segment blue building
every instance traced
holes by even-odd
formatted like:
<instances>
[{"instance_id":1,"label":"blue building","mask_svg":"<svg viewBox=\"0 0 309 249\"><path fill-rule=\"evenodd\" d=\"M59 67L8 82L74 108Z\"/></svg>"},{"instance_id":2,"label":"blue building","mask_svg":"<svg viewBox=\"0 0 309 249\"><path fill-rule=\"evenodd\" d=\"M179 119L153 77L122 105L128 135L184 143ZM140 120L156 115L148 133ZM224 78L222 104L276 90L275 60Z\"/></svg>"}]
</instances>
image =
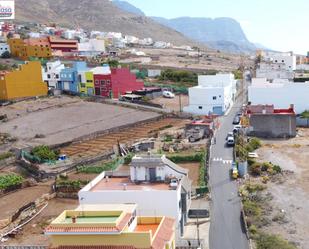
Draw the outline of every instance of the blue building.
<instances>
[{"instance_id":1,"label":"blue building","mask_svg":"<svg viewBox=\"0 0 309 249\"><path fill-rule=\"evenodd\" d=\"M62 90L67 91L74 93L78 93L80 92L79 89L81 81L81 77L79 74L80 71L87 71L88 69L86 62L74 62L73 67L71 68L66 68L60 71L60 81L61 81L58 87L58 88Z\"/></svg>"}]
</instances>

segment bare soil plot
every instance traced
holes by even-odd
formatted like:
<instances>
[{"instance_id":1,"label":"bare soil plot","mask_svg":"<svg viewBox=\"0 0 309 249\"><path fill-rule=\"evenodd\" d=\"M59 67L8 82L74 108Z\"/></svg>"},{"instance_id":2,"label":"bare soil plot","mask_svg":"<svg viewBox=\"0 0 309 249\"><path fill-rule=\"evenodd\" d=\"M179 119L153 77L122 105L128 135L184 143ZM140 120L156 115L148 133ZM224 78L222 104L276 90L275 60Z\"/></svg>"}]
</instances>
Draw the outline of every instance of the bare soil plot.
<instances>
[{"instance_id":1,"label":"bare soil plot","mask_svg":"<svg viewBox=\"0 0 309 249\"><path fill-rule=\"evenodd\" d=\"M7 218L20 208L25 205L39 198L44 194L49 193L51 189L51 182L47 182L45 183L37 185L39 186L30 187L18 190L0 198L0 219L5 219Z\"/></svg>"},{"instance_id":2,"label":"bare soil plot","mask_svg":"<svg viewBox=\"0 0 309 249\"><path fill-rule=\"evenodd\" d=\"M165 109L173 111L180 111L180 104L181 106L181 110L184 107L189 105L189 99L188 95L181 95L179 96L181 97L177 96L174 98L166 98L162 97L156 98L150 101L153 103L162 105L164 108Z\"/></svg>"},{"instance_id":3,"label":"bare soil plot","mask_svg":"<svg viewBox=\"0 0 309 249\"><path fill-rule=\"evenodd\" d=\"M44 228L50 224L50 222L63 212L64 210L68 210L77 208L78 204L78 200L68 199L58 199L56 198L49 201L47 207L35 218L22 229L21 233L17 235L14 239L10 239L4 244L9 245L42 245L49 246L50 242L49 238L43 234Z\"/></svg>"},{"instance_id":4,"label":"bare soil plot","mask_svg":"<svg viewBox=\"0 0 309 249\"><path fill-rule=\"evenodd\" d=\"M284 211L287 221L285 224L280 224L273 222L271 226L267 227L265 230L280 234L285 238L297 244L300 248L304 249L309 248L309 174L309 166L308 162L309 158L309 129L300 129L298 133L298 137L287 140L272 141L268 140L263 141L264 146L257 151L260 156L262 161L269 161L279 165L285 170L289 170L295 172L276 183L269 183L268 188L269 192L272 193L273 197L272 203L274 208L285 210Z\"/></svg>"},{"instance_id":5,"label":"bare soil plot","mask_svg":"<svg viewBox=\"0 0 309 249\"><path fill-rule=\"evenodd\" d=\"M22 102L5 107L0 112L6 113L10 116L16 116L5 123L0 124L1 132L9 133L20 140L16 144L29 145L44 144L51 145L64 143L100 131L102 131L121 126L131 124L160 116L158 113L142 111L135 109L131 109L118 106L89 102L74 98L73 99L61 98L57 99L53 98L53 101L49 102L49 99L38 100L39 102L34 101L30 102ZM43 135L43 138L35 138L36 135ZM57 104L53 102L58 101L60 102Z\"/></svg>"},{"instance_id":6,"label":"bare soil plot","mask_svg":"<svg viewBox=\"0 0 309 249\"><path fill-rule=\"evenodd\" d=\"M179 163L177 164L181 167L189 170L189 178L192 182L192 186L198 186L199 184L199 173L200 163L196 162L192 163Z\"/></svg>"}]
</instances>

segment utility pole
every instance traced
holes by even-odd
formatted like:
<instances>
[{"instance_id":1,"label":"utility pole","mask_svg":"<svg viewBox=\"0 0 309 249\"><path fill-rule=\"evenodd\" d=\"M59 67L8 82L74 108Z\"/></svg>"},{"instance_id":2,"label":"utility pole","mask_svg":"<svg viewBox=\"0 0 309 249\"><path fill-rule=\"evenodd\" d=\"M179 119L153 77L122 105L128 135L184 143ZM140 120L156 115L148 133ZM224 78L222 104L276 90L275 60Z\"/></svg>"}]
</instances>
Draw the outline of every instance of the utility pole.
<instances>
[{"instance_id":1,"label":"utility pole","mask_svg":"<svg viewBox=\"0 0 309 249\"><path fill-rule=\"evenodd\" d=\"M179 108L180 114L182 111L182 105L181 94L179 94Z\"/></svg>"}]
</instances>

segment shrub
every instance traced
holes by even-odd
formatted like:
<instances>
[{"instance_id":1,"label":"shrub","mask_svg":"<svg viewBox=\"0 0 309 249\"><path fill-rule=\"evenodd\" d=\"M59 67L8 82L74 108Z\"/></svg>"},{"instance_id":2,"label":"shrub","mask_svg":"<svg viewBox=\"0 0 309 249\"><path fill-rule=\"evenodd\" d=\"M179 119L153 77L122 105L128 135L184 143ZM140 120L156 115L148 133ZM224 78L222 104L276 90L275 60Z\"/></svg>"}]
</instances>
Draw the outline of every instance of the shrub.
<instances>
[{"instance_id":1,"label":"shrub","mask_svg":"<svg viewBox=\"0 0 309 249\"><path fill-rule=\"evenodd\" d=\"M129 153L124 159L124 164L129 165L131 163L133 156L133 154Z\"/></svg>"},{"instance_id":2,"label":"shrub","mask_svg":"<svg viewBox=\"0 0 309 249\"><path fill-rule=\"evenodd\" d=\"M164 142L172 142L173 140L173 136L169 135L166 135L164 139Z\"/></svg>"},{"instance_id":3,"label":"shrub","mask_svg":"<svg viewBox=\"0 0 309 249\"><path fill-rule=\"evenodd\" d=\"M7 159L14 156L14 154L10 152L8 152L0 154L0 161L3 160Z\"/></svg>"},{"instance_id":4,"label":"shrub","mask_svg":"<svg viewBox=\"0 0 309 249\"><path fill-rule=\"evenodd\" d=\"M268 173L269 170L273 168L273 167L272 163L268 162L266 162L262 163L262 165L261 170L265 172L266 170Z\"/></svg>"},{"instance_id":5,"label":"shrub","mask_svg":"<svg viewBox=\"0 0 309 249\"><path fill-rule=\"evenodd\" d=\"M6 175L0 176L0 190L5 190L11 187L13 187L22 184L23 180L24 180L23 177L20 176L15 174L10 174Z\"/></svg>"},{"instance_id":6,"label":"shrub","mask_svg":"<svg viewBox=\"0 0 309 249\"><path fill-rule=\"evenodd\" d=\"M246 190L250 193L253 193L265 190L266 187L260 184L252 184L250 183L245 185Z\"/></svg>"},{"instance_id":7,"label":"shrub","mask_svg":"<svg viewBox=\"0 0 309 249\"><path fill-rule=\"evenodd\" d=\"M55 151L51 149L47 146L46 145L42 145L34 148L33 149L31 152L32 155L41 159L42 160L46 160L53 161L57 160L59 155L59 151Z\"/></svg>"},{"instance_id":8,"label":"shrub","mask_svg":"<svg viewBox=\"0 0 309 249\"><path fill-rule=\"evenodd\" d=\"M246 216L253 217L260 217L262 212L262 211L259 205L256 203L252 201L248 200L244 200L243 203L244 211L246 215Z\"/></svg>"},{"instance_id":9,"label":"shrub","mask_svg":"<svg viewBox=\"0 0 309 249\"><path fill-rule=\"evenodd\" d=\"M117 159L114 160L103 164L104 165L94 166L83 166L77 167L77 171L78 173L95 174L99 174L105 171L115 170L120 164L121 162L121 160L117 158Z\"/></svg>"},{"instance_id":10,"label":"shrub","mask_svg":"<svg viewBox=\"0 0 309 249\"><path fill-rule=\"evenodd\" d=\"M256 150L262 146L261 141L257 138L251 138L249 142L250 147L254 150L252 151ZM252 152L251 150L250 152Z\"/></svg>"},{"instance_id":11,"label":"shrub","mask_svg":"<svg viewBox=\"0 0 309 249\"><path fill-rule=\"evenodd\" d=\"M249 169L251 174L255 176L260 176L262 172L262 165L260 163L256 162L252 164Z\"/></svg>"},{"instance_id":12,"label":"shrub","mask_svg":"<svg viewBox=\"0 0 309 249\"><path fill-rule=\"evenodd\" d=\"M257 249L296 249L296 247L285 240L279 236L275 235L269 235L262 233L264 234L260 234L259 238L257 240L256 246L257 244Z\"/></svg>"},{"instance_id":13,"label":"shrub","mask_svg":"<svg viewBox=\"0 0 309 249\"><path fill-rule=\"evenodd\" d=\"M199 174L199 186L202 187L206 186L207 184L205 180L206 175L206 171L205 162L206 161L205 154L204 154L200 161Z\"/></svg>"},{"instance_id":14,"label":"shrub","mask_svg":"<svg viewBox=\"0 0 309 249\"><path fill-rule=\"evenodd\" d=\"M282 170L280 166L278 165L273 165L273 168L272 168L274 172L278 174L282 173Z\"/></svg>"},{"instance_id":15,"label":"shrub","mask_svg":"<svg viewBox=\"0 0 309 249\"><path fill-rule=\"evenodd\" d=\"M172 155L168 156L168 159L175 163L179 163L194 162L200 162L202 159L203 161L204 153L194 153L196 154L188 155L179 155L181 154Z\"/></svg>"}]
</instances>

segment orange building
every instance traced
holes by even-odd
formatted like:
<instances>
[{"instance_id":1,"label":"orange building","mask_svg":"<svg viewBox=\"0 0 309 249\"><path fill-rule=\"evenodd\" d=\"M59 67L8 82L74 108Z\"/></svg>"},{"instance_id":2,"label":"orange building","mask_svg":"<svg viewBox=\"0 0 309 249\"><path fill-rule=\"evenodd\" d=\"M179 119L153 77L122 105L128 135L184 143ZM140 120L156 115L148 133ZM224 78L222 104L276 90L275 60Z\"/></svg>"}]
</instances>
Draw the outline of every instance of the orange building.
<instances>
[{"instance_id":1,"label":"orange building","mask_svg":"<svg viewBox=\"0 0 309 249\"><path fill-rule=\"evenodd\" d=\"M32 61L34 62L29 62L23 65L20 65L19 69L12 71L0 72L0 100L6 100L19 99L28 97L41 96L47 95L48 89L47 84L43 82L42 75L41 63L37 61Z\"/></svg>"},{"instance_id":2,"label":"orange building","mask_svg":"<svg viewBox=\"0 0 309 249\"><path fill-rule=\"evenodd\" d=\"M24 40L17 38L10 39L9 38L8 43L10 47L12 55L21 59L26 60L30 58L30 57L45 58L50 58L52 57L52 53L49 41L47 37L45 38L32 38Z\"/></svg>"}]
</instances>

